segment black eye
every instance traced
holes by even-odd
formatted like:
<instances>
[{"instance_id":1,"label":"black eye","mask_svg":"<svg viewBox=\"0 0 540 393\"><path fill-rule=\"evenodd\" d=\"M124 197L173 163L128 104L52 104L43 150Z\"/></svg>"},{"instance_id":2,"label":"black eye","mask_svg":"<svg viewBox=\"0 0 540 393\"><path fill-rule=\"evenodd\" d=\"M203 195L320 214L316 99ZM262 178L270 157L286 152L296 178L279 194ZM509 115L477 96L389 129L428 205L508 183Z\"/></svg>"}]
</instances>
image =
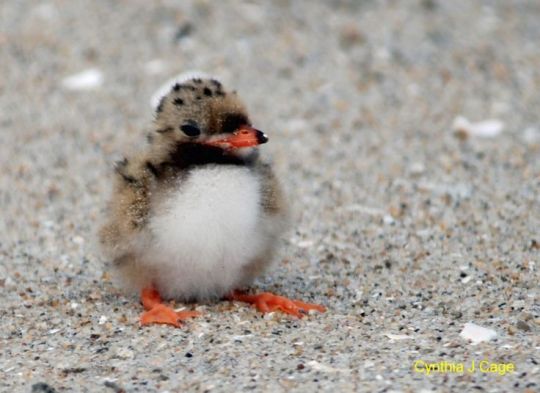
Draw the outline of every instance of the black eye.
<instances>
[{"instance_id":1,"label":"black eye","mask_svg":"<svg viewBox=\"0 0 540 393\"><path fill-rule=\"evenodd\" d=\"M201 130L198 127L194 122L190 122L180 126L180 130L188 136L193 137L197 136L201 134Z\"/></svg>"}]
</instances>

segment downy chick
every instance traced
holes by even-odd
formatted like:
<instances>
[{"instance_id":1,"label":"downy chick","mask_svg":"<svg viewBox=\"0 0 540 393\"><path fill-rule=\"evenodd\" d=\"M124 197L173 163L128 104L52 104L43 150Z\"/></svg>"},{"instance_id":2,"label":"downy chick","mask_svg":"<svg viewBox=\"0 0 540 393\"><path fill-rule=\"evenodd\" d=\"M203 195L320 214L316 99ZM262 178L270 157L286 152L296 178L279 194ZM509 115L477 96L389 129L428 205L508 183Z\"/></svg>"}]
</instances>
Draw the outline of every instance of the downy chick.
<instances>
[{"instance_id":1,"label":"downy chick","mask_svg":"<svg viewBox=\"0 0 540 393\"><path fill-rule=\"evenodd\" d=\"M250 285L271 263L280 236L287 227L287 209L279 183L270 166L259 159L258 146L268 141L265 134L253 127L244 105L235 93L225 91L221 83L214 79L193 78L173 85L169 93L164 96L157 107L153 131L149 136L149 143L145 150L116 164L116 175L113 195L109 205L108 221L100 231L100 242L123 280L132 289L140 290L143 305L147 311L141 317L141 324L163 323L179 326L182 320L199 314L193 311L176 312L162 303L161 298L189 301L198 301L225 297L255 304L260 311L267 312L278 309L299 317L309 310L324 311L324 307L291 300L268 293L249 295L237 291Z\"/></svg>"}]
</instances>

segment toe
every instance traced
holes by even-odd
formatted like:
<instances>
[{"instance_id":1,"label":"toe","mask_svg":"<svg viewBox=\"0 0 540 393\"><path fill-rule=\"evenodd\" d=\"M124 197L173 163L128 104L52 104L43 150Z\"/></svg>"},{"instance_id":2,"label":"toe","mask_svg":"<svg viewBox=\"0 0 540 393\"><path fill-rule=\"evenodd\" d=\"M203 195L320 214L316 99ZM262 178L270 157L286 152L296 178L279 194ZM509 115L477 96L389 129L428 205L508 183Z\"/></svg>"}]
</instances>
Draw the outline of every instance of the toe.
<instances>
[{"instance_id":1,"label":"toe","mask_svg":"<svg viewBox=\"0 0 540 393\"><path fill-rule=\"evenodd\" d=\"M272 294L268 292L252 295L248 295L234 290L228 297L230 299L245 302L252 304L261 312L266 313L276 311L278 310L284 313L294 316L301 319L305 314L311 310L315 310L321 312L325 312L326 308L321 305L307 303L295 300L291 300L285 297Z\"/></svg>"},{"instance_id":2,"label":"toe","mask_svg":"<svg viewBox=\"0 0 540 393\"><path fill-rule=\"evenodd\" d=\"M140 321L143 326L151 324L166 324L171 325L176 327L180 327L179 319L175 311L170 308L165 306L161 304L158 304L148 311L144 312L141 316Z\"/></svg>"},{"instance_id":3,"label":"toe","mask_svg":"<svg viewBox=\"0 0 540 393\"><path fill-rule=\"evenodd\" d=\"M151 310L144 312L141 316L140 321L142 326L153 324L166 324L171 325L177 327L181 327L181 322L187 319L193 318L202 315L198 312L194 311L174 311L173 309L162 304L159 304L154 306Z\"/></svg>"},{"instance_id":4,"label":"toe","mask_svg":"<svg viewBox=\"0 0 540 393\"><path fill-rule=\"evenodd\" d=\"M178 320L182 321L188 319L197 317L203 314L199 313L201 312L193 311L177 311L179 312L175 312Z\"/></svg>"}]
</instances>

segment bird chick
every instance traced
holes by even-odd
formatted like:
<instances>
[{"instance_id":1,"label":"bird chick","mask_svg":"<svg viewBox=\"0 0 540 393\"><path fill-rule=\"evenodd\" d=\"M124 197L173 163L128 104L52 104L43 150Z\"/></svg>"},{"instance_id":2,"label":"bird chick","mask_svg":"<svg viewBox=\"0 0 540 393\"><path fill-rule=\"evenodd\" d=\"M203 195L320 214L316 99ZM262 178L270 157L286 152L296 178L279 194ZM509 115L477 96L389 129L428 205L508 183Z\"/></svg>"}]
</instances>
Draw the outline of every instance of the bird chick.
<instances>
[{"instance_id":1,"label":"bird chick","mask_svg":"<svg viewBox=\"0 0 540 393\"><path fill-rule=\"evenodd\" d=\"M175 84L161 100L156 110L153 132L149 136L149 143L144 150L117 163L114 189L108 210L108 220L100 231L100 241L103 249L128 287L140 291L145 312L141 317L141 324L160 323L180 326L181 320L199 315L193 311L176 312L162 303L161 298L189 301L225 298L251 303L264 312L279 310L300 317L311 308L323 312L325 307L291 300L268 293L250 295L237 291L250 285L271 263L280 236L287 226L287 208L279 183L270 165L259 159L258 146L268 141L266 135L253 127L244 105L235 92L227 92L218 80L194 78Z\"/></svg>"}]
</instances>

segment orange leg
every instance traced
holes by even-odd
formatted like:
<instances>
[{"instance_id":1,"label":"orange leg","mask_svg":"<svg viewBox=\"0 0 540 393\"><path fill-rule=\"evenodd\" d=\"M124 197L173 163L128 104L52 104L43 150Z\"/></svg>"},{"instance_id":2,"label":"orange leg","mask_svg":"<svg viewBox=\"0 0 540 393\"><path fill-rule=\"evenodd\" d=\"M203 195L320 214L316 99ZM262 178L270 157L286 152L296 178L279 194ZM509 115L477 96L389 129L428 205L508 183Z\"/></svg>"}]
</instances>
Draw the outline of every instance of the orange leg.
<instances>
[{"instance_id":1,"label":"orange leg","mask_svg":"<svg viewBox=\"0 0 540 393\"><path fill-rule=\"evenodd\" d=\"M141 315L140 320L141 325L158 324L168 324L176 327L180 327L183 320L199 316L201 313L194 311L180 311L178 312L171 308L163 304L158 291L153 288L144 288L141 292L141 301L146 311Z\"/></svg>"},{"instance_id":2,"label":"orange leg","mask_svg":"<svg viewBox=\"0 0 540 393\"><path fill-rule=\"evenodd\" d=\"M267 292L254 295L245 294L239 291L233 291L228 297L229 300L234 300L252 304L260 311L264 313L267 313L279 310L285 313L301 318L310 310L315 310L319 312L325 312L326 308L322 305L306 303L297 300L293 300Z\"/></svg>"}]
</instances>

